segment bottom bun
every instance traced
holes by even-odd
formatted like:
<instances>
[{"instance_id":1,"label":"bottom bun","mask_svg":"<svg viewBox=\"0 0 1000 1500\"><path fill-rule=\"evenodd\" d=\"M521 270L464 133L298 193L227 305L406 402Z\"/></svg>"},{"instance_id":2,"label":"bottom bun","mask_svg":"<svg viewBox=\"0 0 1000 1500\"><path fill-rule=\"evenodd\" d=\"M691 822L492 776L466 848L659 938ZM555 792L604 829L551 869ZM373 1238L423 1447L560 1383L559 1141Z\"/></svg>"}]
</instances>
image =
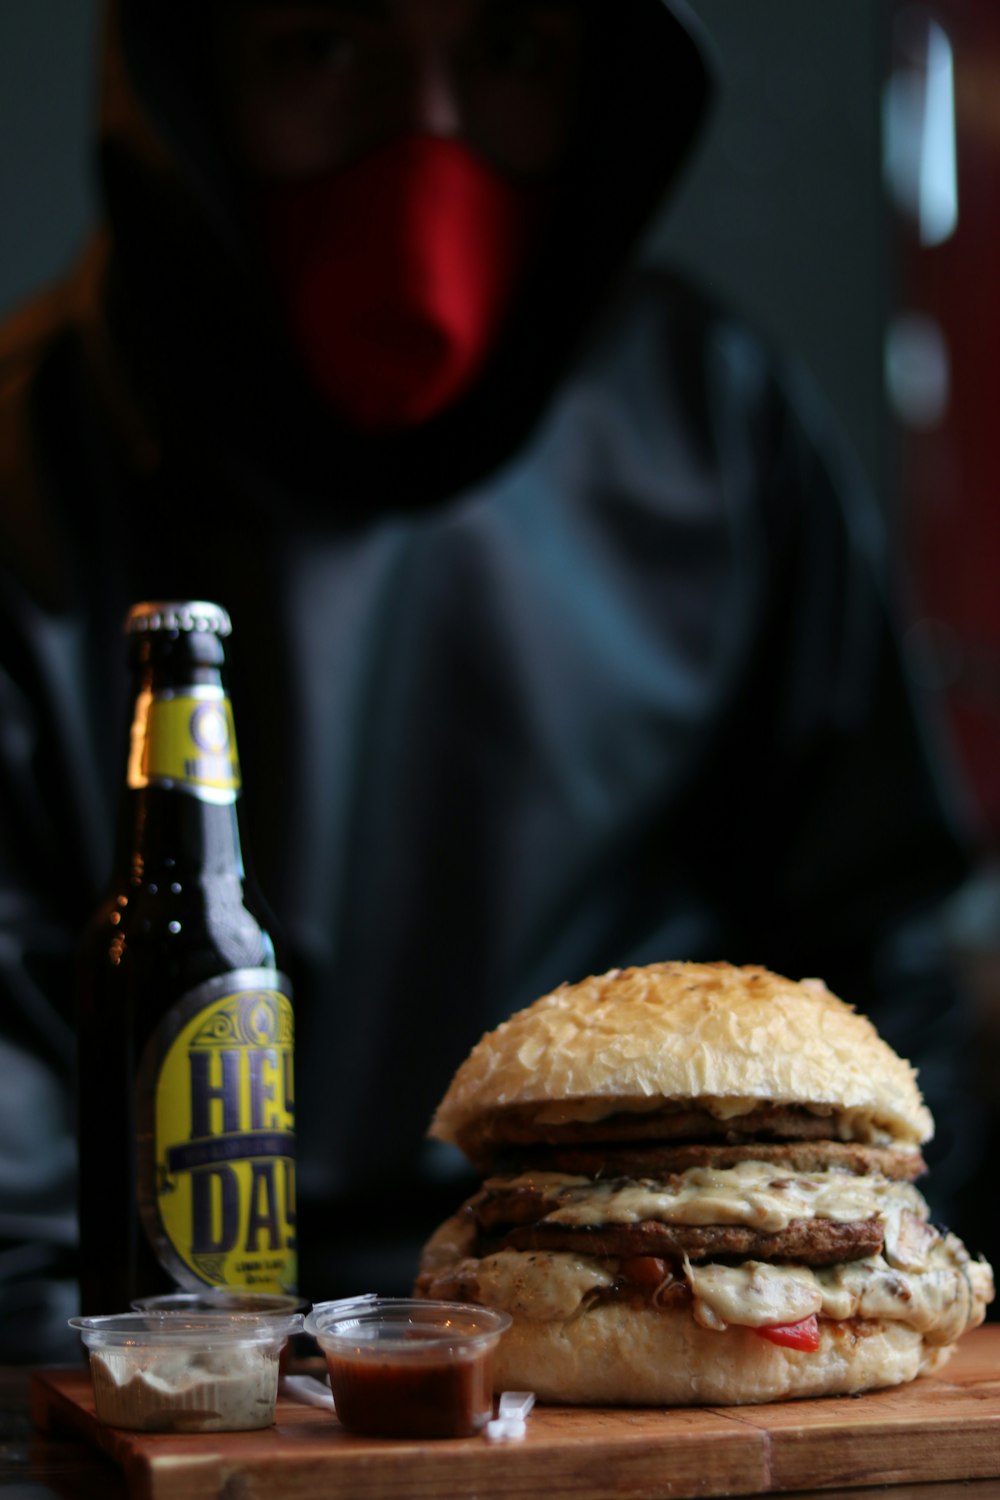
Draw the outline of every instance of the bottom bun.
<instances>
[{"instance_id":1,"label":"bottom bun","mask_svg":"<svg viewBox=\"0 0 1000 1500\"><path fill-rule=\"evenodd\" d=\"M695 1322L688 1308L644 1309L606 1303L567 1321L536 1321L517 1316L495 1352L494 1389L531 1389L540 1401L558 1404L627 1405L736 1405L811 1396L848 1394L905 1383L945 1363L954 1346L929 1346L917 1330L897 1322L855 1319L848 1322L820 1321L821 1344L814 1353L779 1346L747 1328L732 1325L723 1332L707 1330Z\"/></svg>"}]
</instances>

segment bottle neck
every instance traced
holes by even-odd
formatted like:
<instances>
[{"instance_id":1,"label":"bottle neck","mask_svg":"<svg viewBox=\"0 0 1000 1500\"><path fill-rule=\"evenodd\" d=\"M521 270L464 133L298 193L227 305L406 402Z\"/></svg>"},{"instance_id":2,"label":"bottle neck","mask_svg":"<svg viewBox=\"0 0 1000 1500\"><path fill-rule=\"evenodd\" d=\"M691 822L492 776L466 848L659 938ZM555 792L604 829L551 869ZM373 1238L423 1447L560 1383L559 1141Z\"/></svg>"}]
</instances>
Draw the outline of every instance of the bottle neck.
<instances>
[{"instance_id":1,"label":"bottle neck","mask_svg":"<svg viewBox=\"0 0 1000 1500\"><path fill-rule=\"evenodd\" d=\"M231 707L222 681L221 661L197 660L180 650L145 655L136 663L124 793L118 837L117 867L133 881L167 876L173 867L191 874L244 876L238 809L240 775Z\"/></svg>"},{"instance_id":2,"label":"bottle neck","mask_svg":"<svg viewBox=\"0 0 1000 1500\"><path fill-rule=\"evenodd\" d=\"M181 790L153 786L137 789L128 788L123 799L117 862L118 869L134 882L167 876L171 870L198 871L207 876L230 875L242 880L245 876L237 803L211 804Z\"/></svg>"}]
</instances>

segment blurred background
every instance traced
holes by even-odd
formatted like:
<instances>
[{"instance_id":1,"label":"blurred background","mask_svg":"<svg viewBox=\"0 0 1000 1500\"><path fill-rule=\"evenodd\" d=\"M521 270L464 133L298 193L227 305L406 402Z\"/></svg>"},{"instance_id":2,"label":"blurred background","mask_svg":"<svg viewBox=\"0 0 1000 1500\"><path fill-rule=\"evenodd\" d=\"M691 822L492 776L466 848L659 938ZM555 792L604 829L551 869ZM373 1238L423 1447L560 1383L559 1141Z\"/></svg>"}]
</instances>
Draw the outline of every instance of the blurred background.
<instances>
[{"instance_id":1,"label":"blurred background","mask_svg":"<svg viewBox=\"0 0 1000 1500\"><path fill-rule=\"evenodd\" d=\"M987 1161L1000 1140L1000 885L991 866L1000 841L1000 465L994 433L1000 425L1000 274L996 262L1000 220L1000 6L988 0L690 0L716 42L723 88L711 129L669 213L650 235L647 255L679 263L735 304L808 366L841 420L889 516L907 582L907 614L917 673L938 698L957 748L962 787L980 819L986 858L983 875L955 906L954 939L972 986L980 1030L981 1090L990 1121ZM91 145L103 0L1 0L0 25L0 318L69 265L96 221L97 198ZM971 1210L983 1247L1000 1259L1000 1208L980 1184Z\"/></svg>"},{"instance_id":2,"label":"blurred background","mask_svg":"<svg viewBox=\"0 0 1000 1500\"><path fill-rule=\"evenodd\" d=\"M678 259L744 307L784 343L801 351L851 432L867 466L883 493L886 485L881 356L886 270L879 158L879 91L886 45L884 7L877 0L698 0L694 7L716 38L724 77L724 98L710 134L673 210L651 239L650 253ZM91 140L103 0L1 0L0 16L0 314L65 268L84 241L97 212Z\"/></svg>"}]
</instances>

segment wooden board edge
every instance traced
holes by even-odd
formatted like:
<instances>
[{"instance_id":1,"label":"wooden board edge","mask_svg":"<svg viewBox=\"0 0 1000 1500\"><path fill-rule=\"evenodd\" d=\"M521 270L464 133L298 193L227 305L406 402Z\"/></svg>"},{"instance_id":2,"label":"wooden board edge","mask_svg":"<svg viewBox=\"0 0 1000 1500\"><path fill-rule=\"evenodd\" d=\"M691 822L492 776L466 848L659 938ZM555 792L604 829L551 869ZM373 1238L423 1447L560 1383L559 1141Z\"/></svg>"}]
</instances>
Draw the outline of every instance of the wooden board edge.
<instances>
[{"instance_id":1,"label":"wooden board edge","mask_svg":"<svg viewBox=\"0 0 1000 1500\"><path fill-rule=\"evenodd\" d=\"M587 1443L559 1431L559 1417L579 1418L579 1409L543 1409L555 1420L555 1429L530 1430L526 1442L496 1447L480 1439L464 1441L461 1446L405 1443L383 1447L377 1455L363 1446L343 1448L332 1462L329 1450L316 1450L307 1438L308 1426L318 1421L316 1414L294 1407L296 1423L285 1430L291 1445L276 1459L275 1451L252 1444L239 1455L208 1445L203 1454L193 1450L190 1436L177 1443L144 1441L144 1436L106 1428L80 1400L84 1387L81 1371L37 1376L32 1389L40 1428L67 1432L99 1447L123 1472L132 1500L209 1500L224 1491L227 1482L238 1483L241 1500L273 1500L278 1464L282 1470L282 1494L293 1500L310 1500L320 1492L326 1500L411 1500L418 1495L433 1500L552 1500L553 1494L573 1494L575 1500L642 1500L661 1493L677 1500L763 1492L768 1473L766 1436L709 1409L697 1410L708 1420L668 1442L650 1430L620 1437L601 1411L607 1429Z\"/></svg>"},{"instance_id":2,"label":"wooden board edge","mask_svg":"<svg viewBox=\"0 0 1000 1500\"><path fill-rule=\"evenodd\" d=\"M863 1423L851 1419L860 1397L827 1398L762 1407L697 1408L724 1425L724 1430L690 1434L663 1444L650 1432L622 1442L608 1428L572 1454L557 1426L579 1409L545 1408L556 1420L536 1444L508 1445L495 1463L485 1460L485 1446L457 1462L441 1453L420 1460L417 1489L412 1450L372 1466L370 1452L339 1453L335 1464L303 1443L287 1474L297 1473L290 1500L309 1500L322 1491L325 1500L409 1500L414 1497L491 1500L552 1500L555 1495L572 1492L576 1500L638 1500L658 1493L680 1500L737 1493L747 1495L964 1481L1000 1477L1000 1326L967 1345L965 1357L907 1387L872 1393ZM37 1430L55 1435L66 1431L100 1449L122 1472L133 1500L212 1500L231 1478L244 1500L275 1500L275 1457L260 1453L238 1461L220 1452L158 1451L98 1422L83 1396L85 1369L68 1367L31 1374L31 1411ZM926 1396L926 1414L915 1416L910 1408L912 1392ZM304 1409L295 1409L296 1424L303 1422ZM598 1428L610 1414L598 1411ZM977 1421L970 1424L970 1401Z\"/></svg>"}]
</instances>

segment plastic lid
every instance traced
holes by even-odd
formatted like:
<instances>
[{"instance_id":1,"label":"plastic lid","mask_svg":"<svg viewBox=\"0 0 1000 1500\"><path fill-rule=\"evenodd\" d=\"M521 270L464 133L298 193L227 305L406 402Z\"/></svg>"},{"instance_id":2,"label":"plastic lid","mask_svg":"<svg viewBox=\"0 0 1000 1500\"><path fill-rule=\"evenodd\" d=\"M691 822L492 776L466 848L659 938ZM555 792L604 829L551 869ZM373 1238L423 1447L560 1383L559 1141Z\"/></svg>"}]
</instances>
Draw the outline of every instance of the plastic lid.
<instances>
[{"instance_id":1,"label":"plastic lid","mask_svg":"<svg viewBox=\"0 0 1000 1500\"><path fill-rule=\"evenodd\" d=\"M231 633L231 620L226 610L218 604L205 601L153 601L137 603L129 610L124 626L125 634L150 633L171 631L205 633L225 637Z\"/></svg>"},{"instance_id":2,"label":"plastic lid","mask_svg":"<svg viewBox=\"0 0 1000 1500\"><path fill-rule=\"evenodd\" d=\"M302 1330L303 1320L300 1314L270 1314L203 1312L187 1314L180 1312L131 1312L122 1314L73 1317L68 1320L69 1325L78 1331L88 1348L123 1347L137 1349L144 1347L193 1348L231 1347L236 1344L268 1344L281 1343Z\"/></svg>"},{"instance_id":3,"label":"plastic lid","mask_svg":"<svg viewBox=\"0 0 1000 1500\"><path fill-rule=\"evenodd\" d=\"M145 1312L185 1312L198 1314L202 1312L247 1313L258 1315L285 1315L306 1310L310 1304L296 1295L248 1291L231 1288L206 1288L201 1291L181 1291L132 1299L130 1306L131 1311Z\"/></svg>"},{"instance_id":4,"label":"plastic lid","mask_svg":"<svg viewBox=\"0 0 1000 1500\"><path fill-rule=\"evenodd\" d=\"M305 1332L315 1338L324 1351L359 1357L369 1354L416 1359L440 1357L441 1353L467 1351L480 1347L491 1347L511 1324L510 1315L480 1305L424 1299L384 1298L370 1294L315 1305L305 1321Z\"/></svg>"}]
</instances>

